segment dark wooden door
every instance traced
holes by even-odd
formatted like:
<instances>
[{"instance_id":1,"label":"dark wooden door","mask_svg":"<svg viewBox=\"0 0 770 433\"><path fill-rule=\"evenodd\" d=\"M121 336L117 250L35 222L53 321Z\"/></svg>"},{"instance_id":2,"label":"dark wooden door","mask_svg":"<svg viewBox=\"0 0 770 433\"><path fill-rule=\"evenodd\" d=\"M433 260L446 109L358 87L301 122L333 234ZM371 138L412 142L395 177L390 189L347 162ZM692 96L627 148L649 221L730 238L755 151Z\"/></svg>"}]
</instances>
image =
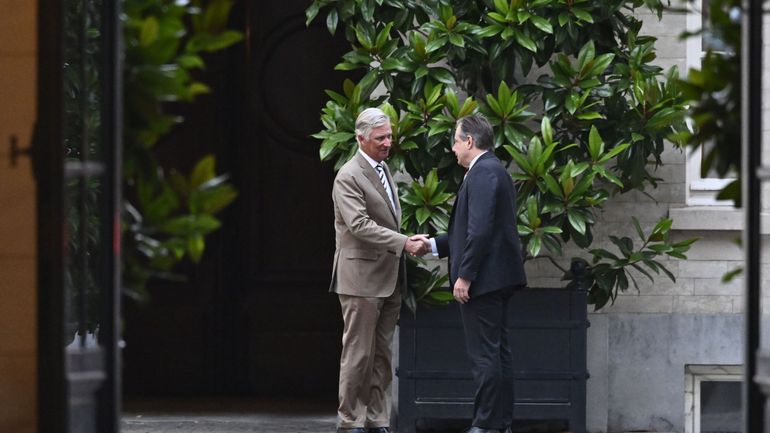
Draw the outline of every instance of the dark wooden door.
<instances>
[{"instance_id":1,"label":"dark wooden door","mask_svg":"<svg viewBox=\"0 0 770 433\"><path fill-rule=\"evenodd\" d=\"M154 283L149 304L127 306L126 390L135 395L234 395L276 397L320 397L335 401L342 325L337 297L328 292L334 246L331 188L334 175L331 164L321 164L318 155L319 141L309 136L322 128L319 118L325 99L324 89L340 89L345 75L333 70L347 46L343 37L331 37L323 24L306 27L304 13L308 0L239 1L233 12L233 26L245 31L245 42L209 60L205 80L212 85L213 94L205 97L185 115L187 121L171 135L165 148L166 159L181 163L190 154L217 153L218 170L229 172L240 196L225 213L223 229L208 240L203 264L188 270L192 278L186 283Z\"/></svg>"},{"instance_id":2,"label":"dark wooden door","mask_svg":"<svg viewBox=\"0 0 770 433\"><path fill-rule=\"evenodd\" d=\"M341 334L341 322L337 298L328 292L334 246L333 212L330 192L334 175L331 165L319 163L318 141L309 136L321 129L319 115L325 99L323 89L340 89L344 77L333 70L345 48L344 39L331 37L323 25L305 26L304 8L309 4L304 0L248 2L246 13L249 37L247 74L248 98L244 121L248 127L238 160L242 191L239 215L238 285L242 287L241 313L245 320L246 368L250 386L257 394L322 395L335 398Z\"/></svg>"}]
</instances>

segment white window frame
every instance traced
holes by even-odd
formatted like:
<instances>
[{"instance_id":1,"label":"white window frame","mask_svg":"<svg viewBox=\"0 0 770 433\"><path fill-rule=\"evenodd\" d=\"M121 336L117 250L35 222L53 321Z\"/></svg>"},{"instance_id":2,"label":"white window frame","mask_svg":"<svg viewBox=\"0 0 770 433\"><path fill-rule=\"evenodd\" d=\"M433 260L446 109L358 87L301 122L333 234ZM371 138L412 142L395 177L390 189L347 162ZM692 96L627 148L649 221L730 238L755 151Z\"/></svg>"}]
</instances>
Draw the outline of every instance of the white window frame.
<instances>
[{"instance_id":1,"label":"white window frame","mask_svg":"<svg viewBox=\"0 0 770 433\"><path fill-rule=\"evenodd\" d=\"M685 429L684 433L701 433L700 422L701 409L700 405L701 395L701 383L705 381L742 382L743 378L743 365L685 365Z\"/></svg>"},{"instance_id":2,"label":"white window frame","mask_svg":"<svg viewBox=\"0 0 770 433\"><path fill-rule=\"evenodd\" d=\"M735 179L733 178L707 178L701 177L702 147L694 148L686 147L686 194L687 204L691 206L728 206L732 207L733 203L729 200L717 200L716 196L719 191ZM688 37L686 41L686 68L700 68L703 54L701 37ZM703 3L699 0L694 2L687 14L686 25L688 31L696 31L702 28L703 24L701 9Z\"/></svg>"}]
</instances>

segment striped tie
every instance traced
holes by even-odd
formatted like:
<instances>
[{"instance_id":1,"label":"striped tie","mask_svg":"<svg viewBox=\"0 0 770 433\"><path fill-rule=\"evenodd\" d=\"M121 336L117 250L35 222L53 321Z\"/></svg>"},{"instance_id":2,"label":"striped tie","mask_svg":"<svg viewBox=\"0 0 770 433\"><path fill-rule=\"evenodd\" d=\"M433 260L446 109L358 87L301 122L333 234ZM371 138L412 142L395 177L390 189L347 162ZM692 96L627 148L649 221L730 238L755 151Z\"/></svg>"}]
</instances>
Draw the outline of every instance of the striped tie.
<instances>
[{"instance_id":1,"label":"striped tie","mask_svg":"<svg viewBox=\"0 0 770 433\"><path fill-rule=\"evenodd\" d=\"M382 164L378 163L375 167L376 170L380 180L383 186L386 190L387 191L388 190L387 183L384 172Z\"/></svg>"}]
</instances>

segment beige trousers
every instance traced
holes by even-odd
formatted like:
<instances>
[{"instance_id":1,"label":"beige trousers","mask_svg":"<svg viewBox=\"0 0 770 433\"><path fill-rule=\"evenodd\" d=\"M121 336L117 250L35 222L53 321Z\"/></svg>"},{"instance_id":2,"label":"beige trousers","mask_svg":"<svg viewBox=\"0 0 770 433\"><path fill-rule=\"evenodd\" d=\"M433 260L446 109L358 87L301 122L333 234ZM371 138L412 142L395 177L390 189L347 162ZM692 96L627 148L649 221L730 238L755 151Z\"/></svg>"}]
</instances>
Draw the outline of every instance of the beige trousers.
<instances>
[{"instance_id":1,"label":"beige trousers","mask_svg":"<svg viewBox=\"0 0 770 433\"><path fill-rule=\"evenodd\" d=\"M343 428L365 427L370 428L389 426L391 404L392 362L392 342L401 304L400 290L396 289L392 295L386 298L358 297L339 294L344 325L340 363L338 427Z\"/></svg>"}]
</instances>

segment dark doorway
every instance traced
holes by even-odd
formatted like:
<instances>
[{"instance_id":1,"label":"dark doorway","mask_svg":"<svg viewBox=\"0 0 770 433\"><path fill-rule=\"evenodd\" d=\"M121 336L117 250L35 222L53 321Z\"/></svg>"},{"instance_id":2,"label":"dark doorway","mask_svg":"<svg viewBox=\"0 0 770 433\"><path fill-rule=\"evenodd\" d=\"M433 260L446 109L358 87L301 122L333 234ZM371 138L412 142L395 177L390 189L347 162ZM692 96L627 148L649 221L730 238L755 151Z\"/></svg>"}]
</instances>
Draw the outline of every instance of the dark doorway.
<instances>
[{"instance_id":1,"label":"dark doorway","mask_svg":"<svg viewBox=\"0 0 770 433\"><path fill-rule=\"evenodd\" d=\"M321 129L319 114L325 100L324 89L340 89L345 75L332 70L348 47L342 36L331 37L322 22L306 28L304 11L309 2L305 0L239 2L233 13L234 26L246 32L245 42L209 60L205 80L214 91L185 114L186 120L163 145L164 159L183 165L209 151L217 154L218 170L229 172L240 196L225 213L223 229L210 238L202 265L189 269L190 280L185 283L154 282L148 304L131 303L126 307L125 390L132 396L195 396L232 395L266 397L314 397L335 401L342 325L337 298L328 292L334 246L333 213L330 193L334 174L331 164L319 163L317 140L309 136Z\"/></svg>"}]
</instances>

